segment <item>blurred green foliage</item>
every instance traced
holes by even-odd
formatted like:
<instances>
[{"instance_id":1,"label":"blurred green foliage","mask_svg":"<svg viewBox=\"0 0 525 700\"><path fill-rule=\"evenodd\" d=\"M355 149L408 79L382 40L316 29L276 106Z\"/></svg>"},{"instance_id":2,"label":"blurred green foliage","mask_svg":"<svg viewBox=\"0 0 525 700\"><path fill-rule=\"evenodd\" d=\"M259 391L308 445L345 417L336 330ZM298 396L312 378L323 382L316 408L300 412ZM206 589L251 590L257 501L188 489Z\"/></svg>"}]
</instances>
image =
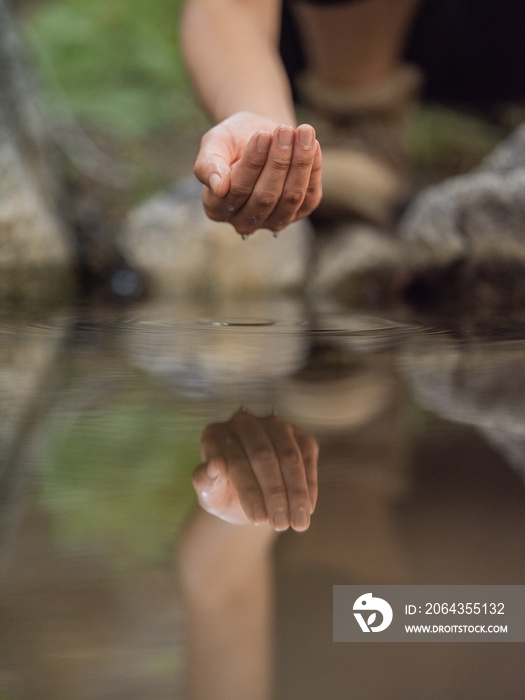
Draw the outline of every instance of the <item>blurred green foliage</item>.
<instances>
[{"instance_id":1,"label":"blurred green foliage","mask_svg":"<svg viewBox=\"0 0 525 700\"><path fill-rule=\"evenodd\" d=\"M180 57L178 27L181 0L163 0L159 3L136 0L48 0L36 4L26 14L25 27L28 43L34 52L55 111L66 108L82 121L126 137L142 136L160 129L187 125L194 117L196 109Z\"/></svg>"},{"instance_id":2,"label":"blurred green foliage","mask_svg":"<svg viewBox=\"0 0 525 700\"><path fill-rule=\"evenodd\" d=\"M28 41L36 56L55 111L65 108L83 122L125 138L139 138L161 130L184 129L202 131L207 123L203 113L196 103L181 60L178 26L183 0L166 0L151 2L138 0L39 0L26 15L26 30ZM416 111L410 130L411 146L419 162L434 164L446 171L471 167L502 135L476 117L434 107Z\"/></svg>"},{"instance_id":3,"label":"blurred green foliage","mask_svg":"<svg viewBox=\"0 0 525 700\"><path fill-rule=\"evenodd\" d=\"M131 393L104 407L94 408L69 418L65 423L60 420L48 436L42 460L42 488L40 496L47 510L53 514L56 540L62 547L77 551L96 550L108 553L120 568L166 563L173 559L173 548L177 533L194 500L190 474L198 463L200 432L184 411L177 412Z\"/></svg>"},{"instance_id":4,"label":"blurred green foliage","mask_svg":"<svg viewBox=\"0 0 525 700\"><path fill-rule=\"evenodd\" d=\"M504 136L505 132L500 125L482 118L476 114L459 111L439 105L423 105L414 111L409 126L408 136L410 149L416 162L431 168L435 176L446 176L467 171L476 166L482 158L494 148Z\"/></svg>"}]
</instances>

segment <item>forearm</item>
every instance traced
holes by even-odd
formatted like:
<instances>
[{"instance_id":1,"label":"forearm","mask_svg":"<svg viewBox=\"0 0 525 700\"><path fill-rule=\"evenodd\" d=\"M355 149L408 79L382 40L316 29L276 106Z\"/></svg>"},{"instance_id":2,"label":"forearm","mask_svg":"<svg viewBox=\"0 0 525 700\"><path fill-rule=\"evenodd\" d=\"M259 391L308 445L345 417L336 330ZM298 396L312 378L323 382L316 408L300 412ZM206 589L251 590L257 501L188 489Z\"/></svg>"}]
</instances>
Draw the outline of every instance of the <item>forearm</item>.
<instances>
[{"instance_id":1,"label":"forearm","mask_svg":"<svg viewBox=\"0 0 525 700\"><path fill-rule=\"evenodd\" d=\"M294 124L295 120L290 87L277 49L280 23L280 0L264 0L259 3L253 0L188 0L183 14L181 28L184 57L190 74L203 103L215 121L221 121L237 112L248 111L267 117L278 123Z\"/></svg>"},{"instance_id":2,"label":"forearm","mask_svg":"<svg viewBox=\"0 0 525 700\"><path fill-rule=\"evenodd\" d=\"M187 669L187 696L189 700L268 700L270 680L271 588L271 546L277 535L270 525L232 525L196 508L191 515L179 541L179 564L184 608L188 652Z\"/></svg>"}]
</instances>

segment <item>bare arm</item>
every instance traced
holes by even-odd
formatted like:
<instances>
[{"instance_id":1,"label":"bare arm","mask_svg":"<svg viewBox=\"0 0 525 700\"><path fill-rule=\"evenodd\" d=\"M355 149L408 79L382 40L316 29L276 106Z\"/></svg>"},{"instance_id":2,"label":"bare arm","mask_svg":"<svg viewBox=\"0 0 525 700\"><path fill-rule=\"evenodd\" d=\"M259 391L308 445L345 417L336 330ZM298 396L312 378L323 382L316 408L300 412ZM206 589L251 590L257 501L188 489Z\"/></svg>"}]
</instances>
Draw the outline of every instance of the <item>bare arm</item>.
<instances>
[{"instance_id":1,"label":"bare arm","mask_svg":"<svg viewBox=\"0 0 525 700\"><path fill-rule=\"evenodd\" d=\"M268 118L275 124L286 123L294 126L295 120L289 85L277 51L280 23L280 0L187 0L182 19L182 42L185 61L201 99L215 122L222 121L237 112L252 112Z\"/></svg>"},{"instance_id":2,"label":"bare arm","mask_svg":"<svg viewBox=\"0 0 525 700\"><path fill-rule=\"evenodd\" d=\"M231 222L240 234L250 234L260 227L278 231L293 221L307 216L319 203L321 196L321 153L312 127L304 124L296 129L290 87L277 49L280 21L280 1L274 0L187 0L182 22L182 42L186 63L202 101L218 124L204 135L195 166L195 175L204 184L203 203L208 216L215 220Z\"/></svg>"},{"instance_id":3,"label":"bare arm","mask_svg":"<svg viewBox=\"0 0 525 700\"><path fill-rule=\"evenodd\" d=\"M186 697L191 700L268 700L271 696L271 629L272 623L271 548L276 532L266 525L256 528L247 525L239 527L219 520L197 507L192 513L179 541L178 559L186 625L187 651Z\"/></svg>"}]
</instances>

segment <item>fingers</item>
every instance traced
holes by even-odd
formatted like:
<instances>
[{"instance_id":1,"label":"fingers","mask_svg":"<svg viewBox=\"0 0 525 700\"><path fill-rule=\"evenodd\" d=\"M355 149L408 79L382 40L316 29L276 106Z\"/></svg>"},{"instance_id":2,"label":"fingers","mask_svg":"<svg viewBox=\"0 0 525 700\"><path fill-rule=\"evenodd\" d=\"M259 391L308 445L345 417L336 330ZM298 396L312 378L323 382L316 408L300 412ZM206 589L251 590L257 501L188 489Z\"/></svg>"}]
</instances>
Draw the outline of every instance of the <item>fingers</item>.
<instances>
[{"instance_id":1,"label":"fingers","mask_svg":"<svg viewBox=\"0 0 525 700\"><path fill-rule=\"evenodd\" d=\"M203 139L201 149L195 165L195 174L205 186L203 190L203 204L208 217L216 221L229 221L241 235L248 235L261 228L279 231L294 221L308 216L318 205L322 196L321 179L321 152L312 127L304 123L296 129L283 123L272 132L261 128L254 133L242 149L239 144L234 145L226 139L224 130L212 129Z\"/></svg>"},{"instance_id":2,"label":"fingers","mask_svg":"<svg viewBox=\"0 0 525 700\"><path fill-rule=\"evenodd\" d=\"M218 503L214 503L220 494L221 488L224 484L227 478L227 466L224 460L220 457L216 457L209 461L198 466L194 471L192 475L192 483L198 498L200 504L207 510L213 509Z\"/></svg>"},{"instance_id":3,"label":"fingers","mask_svg":"<svg viewBox=\"0 0 525 700\"><path fill-rule=\"evenodd\" d=\"M284 186L292 163L294 148L294 129L287 125L281 125L274 131L267 158L251 191L242 208L231 217L231 222L240 234L250 234L259 228L266 227L267 221L274 211L282 195ZM236 182L240 168L236 168L232 174L232 180L230 190L235 190Z\"/></svg>"},{"instance_id":4,"label":"fingers","mask_svg":"<svg viewBox=\"0 0 525 700\"><path fill-rule=\"evenodd\" d=\"M318 494L318 463L319 449L317 441L310 434L299 428L292 426L297 444L301 452L305 471L305 477L310 498L312 513L316 506Z\"/></svg>"},{"instance_id":5,"label":"fingers","mask_svg":"<svg viewBox=\"0 0 525 700\"><path fill-rule=\"evenodd\" d=\"M293 426L275 415L264 419L266 429L274 448L275 453L278 457L278 468L284 487L284 495L287 499L289 524L297 531L304 531L310 526L310 516L313 510L305 469L304 455L297 441ZM271 513L271 508L267 502L267 511ZM267 492L261 483L263 494Z\"/></svg>"},{"instance_id":6,"label":"fingers","mask_svg":"<svg viewBox=\"0 0 525 700\"><path fill-rule=\"evenodd\" d=\"M314 130L311 126L305 124L298 127L295 133L293 143L293 153L287 174L284 180L275 206L271 213L264 222L264 227L274 231L280 231L294 221L304 217L313 210L313 195L319 191L319 199L315 203L316 207L320 200L320 169L314 173L315 179L312 184L312 171L318 148ZM304 204L306 213L297 216ZM320 166L319 158L316 163ZM308 200L305 204L305 200L308 195Z\"/></svg>"},{"instance_id":7,"label":"fingers","mask_svg":"<svg viewBox=\"0 0 525 700\"><path fill-rule=\"evenodd\" d=\"M310 523L311 504L300 451L290 426L283 420L273 415L263 419L257 419L245 411L240 411L235 418L234 430L242 444L259 485L264 501L264 505L271 525L278 531L286 530L290 525L298 530L305 530ZM236 476L232 468L232 480L235 484Z\"/></svg>"},{"instance_id":8,"label":"fingers","mask_svg":"<svg viewBox=\"0 0 525 700\"><path fill-rule=\"evenodd\" d=\"M227 423L217 423L209 425L204 432L201 442L201 453L204 461L209 465L216 465L218 457L226 466L227 480L235 492L237 498L248 520L256 524L266 522L267 516L263 495L243 446L231 429L231 420ZM231 493L228 504L223 496L221 503L223 509L235 507L231 504Z\"/></svg>"},{"instance_id":9,"label":"fingers","mask_svg":"<svg viewBox=\"0 0 525 700\"><path fill-rule=\"evenodd\" d=\"M245 411L239 411L232 420L232 426L237 438L242 445L249 463L250 468L258 483L264 508L271 525L279 531L289 528L288 500L285 487L281 472L278 458L262 422L256 419ZM243 465L232 463L230 472L233 485L237 487L240 483L239 478ZM246 496L250 498L249 505L253 507L251 500L256 493L245 494L241 487L239 494L241 505L246 508Z\"/></svg>"},{"instance_id":10,"label":"fingers","mask_svg":"<svg viewBox=\"0 0 525 700\"><path fill-rule=\"evenodd\" d=\"M202 505L209 511L221 509L221 517L230 516L233 507L231 494L234 493L238 504L251 522L260 523L267 521L278 531L286 530L290 526L299 532L308 528L317 497L317 444L311 436L275 415L259 418L241 409L227 423L210 425L205 431L201 445L203 459L207 464L207 469L201 465L194 474L194 485ZM223 479L231 487L218 489L217 484L223 486Z\"/></svg>"},{"instance_id":11,"label":"fingers","mask_svg":"<svg viewBox=\"0 0 525 700\"><path fill-rule=\"evenodd\" d=\"M204 186L211 196L221 201L229 191L230 184L232 153L231 147L227 142L219 129L213 128L202 137L200 149L194 167L194 173L197 178Z\"/></svg>"},{"instance_id":12,"label":"fingers","mask_svg":"<svg viewBox=\"0 0 525 700\"><path fill-rule=\"evenodd\" d=\"M272 133L261 129L252 136L243 152L239 161L234 163L230 187L225 199L225 206L229 213L233 214L243 207L251 196L267 160L272 142Z\"/></svg>"},{"instance_id":13,"label":"fingers","mask_svg":"<svg viewBox=\"0 0 525 700\"><path fill-rule=\"evenodd\" d=\"M297 214L305 201L310 185L310 178L318 147L313 128L305 124L294 130L291 126L281 125L274 131L266 159L248 197L244 190L244 202L241 208L232 214L230 221L239 233L244 235L249 234L260 228L267 228L274 231L279 231L297 219ZM244 184L245 179L241 160L237 167L233 168L230 190L236 194L239 179ZM306 209L312 210L314 198L310 193ZM317 176L314 184L316 196L320 189L320 178L317 185Z\"/></svg>"},{"instance_id":14,"label":"fingers","mask_svg":"<svg viewBox=\"0 0 525 700\"><path fill-rule=\"evenodd\" d=\"M309 216L319 205L322 198L322 152L319 144L316 140L316 148L313 162L305 197L299 209L296 214L296 221Z\"/></svg>"}]
</instances>

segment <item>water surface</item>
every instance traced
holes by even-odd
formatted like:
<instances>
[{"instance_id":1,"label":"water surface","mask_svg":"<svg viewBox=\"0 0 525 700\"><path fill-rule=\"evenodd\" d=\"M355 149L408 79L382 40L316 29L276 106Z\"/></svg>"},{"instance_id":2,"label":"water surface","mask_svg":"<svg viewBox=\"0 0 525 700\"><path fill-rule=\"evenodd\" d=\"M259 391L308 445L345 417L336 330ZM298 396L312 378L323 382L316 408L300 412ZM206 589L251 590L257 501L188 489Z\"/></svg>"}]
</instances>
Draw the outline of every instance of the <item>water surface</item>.
<instances>
[{"instance_id":1,"label":"water surface","mask_svg":"<svg viewBox=\"0 0 525 700\"><path fill-rule=\"evenodd\" d=\"M525 524L525 325L504 319L449 321L417 317L403 309L396 313L306 307L294 299L264 302L210 303L158 302L125 307L73 308L31 317L3 314L0 326L0 698L7 700L164 700L201 698L239 700L331 698L442 700L465 698L523 698L525 650L520 644L332 644L332 585L337 584L525 584L524 540ZM267 536L261 529L231 525L203 513L196 504L189 476L200 462L199 443L206 424L228 420L240 407L260 417L273 412L315 437L320 447L318 504L307 533L287 532Z\"/></svg>"}]
</instances>

